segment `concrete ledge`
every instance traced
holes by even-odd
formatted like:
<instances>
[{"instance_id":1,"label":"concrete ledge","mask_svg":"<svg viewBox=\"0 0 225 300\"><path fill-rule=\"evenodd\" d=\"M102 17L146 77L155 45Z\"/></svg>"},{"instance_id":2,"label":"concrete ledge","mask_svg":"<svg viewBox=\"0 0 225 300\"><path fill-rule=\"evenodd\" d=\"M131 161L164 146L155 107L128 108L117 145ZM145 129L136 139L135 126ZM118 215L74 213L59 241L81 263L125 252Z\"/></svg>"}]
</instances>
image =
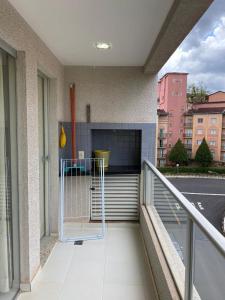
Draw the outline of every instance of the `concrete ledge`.
<instances>
[{"instance_id":1,"label":"concrete ledge","mask_svg":"<svg viewBox=\"0 0 225 300\"><path fill-rule=\"evenodd\" d=\"M162 67L191 30L196 23L211 4L213 0L175 0L162 27L160 32L145 64L144 69L144 73L157 73Z\"/></svg>"}]
</instances>

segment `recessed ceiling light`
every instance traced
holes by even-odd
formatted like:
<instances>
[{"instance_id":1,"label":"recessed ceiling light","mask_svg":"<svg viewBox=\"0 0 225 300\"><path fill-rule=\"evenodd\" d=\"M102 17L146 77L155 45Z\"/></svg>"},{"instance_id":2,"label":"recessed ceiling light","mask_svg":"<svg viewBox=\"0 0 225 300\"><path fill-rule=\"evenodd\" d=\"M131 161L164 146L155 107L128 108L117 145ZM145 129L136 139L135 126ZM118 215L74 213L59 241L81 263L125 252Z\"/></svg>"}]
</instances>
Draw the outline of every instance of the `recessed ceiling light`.
<instances>
[{"instance_id":1,"label":"recessed ceiling light","mask_svg":"<svg viewBox=\"0 0 225 300\"><path fill-rule=\"evenodd\" d=\"M112 44L108 42L96 42L95 44L94 42L94 47L100 50L107 50L111 48L112 48Z\"/></svg>"}]
</instances>

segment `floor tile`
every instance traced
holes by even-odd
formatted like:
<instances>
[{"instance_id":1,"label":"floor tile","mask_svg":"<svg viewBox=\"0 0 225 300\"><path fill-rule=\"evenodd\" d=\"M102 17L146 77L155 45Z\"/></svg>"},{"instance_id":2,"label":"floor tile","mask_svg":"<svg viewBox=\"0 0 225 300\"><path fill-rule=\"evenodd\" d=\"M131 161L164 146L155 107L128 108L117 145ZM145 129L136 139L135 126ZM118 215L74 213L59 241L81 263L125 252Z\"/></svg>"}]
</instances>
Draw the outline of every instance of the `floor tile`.
<instances>
[{"instance_id":1,"label":"floor tile","mask_svg":"<svg viewBox=\"0 0 225 300\"><path fill-rule=\"evenodd\" d=\"M103 299L104 300L129 300L146 300L144 291L144 287L141 285L130 285L110 284L106 284L105 286L104 284Z\"/></svg>"},{"instance_id":2,"label":"floor tile","mask_svg":"<svg viewBox=\"0 0 225 300\"><path fill-rule=\"evenodd\" d=\"M78 246L72 243L62 243L58 242L54 248L47 262L38 276L31 293L24 293L20 296L19 300L40 300L44 299L51 300L116 300L155 300L154 293L154 288L147 258L144 249L144 245L140 234L140 230L137 224L122 223L114 224L107 224L107 232L105 238L100 240L92 240L84 241L83 245ZM92 226L89 224L82 225L77 224L73 228L73 223L68 223L66 229L69 234L78 232L82 226L83 232L87 233L96 232L98 225Z\"/></svg>"},{"instance_id":3,"label":"floor tile","mask_svg":"<svg viewBox=\"0 0 225 300\"><path fill-rule=\"evenodd\" d=\"M19 296L18 300L40 300L44 299L53 300L57 300L61 299L59 297L62 290L62 284L54 283L49 283L37 282L34 287L31 293L29 292L23 293Z\"/></svg>"},{"instance_id":4,"label":"floor tile","mask_svg":"<svg viewBox=\"0 0 225 300\"><path fill-rule=\"evenodd\" d=\"M102 300L103 290L103 285L97 284L89 284L87 285L86 283L78 284L73 281L71 281L67 280L60 295L60 300Z\"/></svg>"},{"instance_id":5,"label":"floor tile","mask_svg":"<svg viewBox=\"0 0 225 300\"><path fill-rule=\"evenodd\" d=\"M126 262L128 261L122 262L123 261L116 262L112 261L108 261L106 262L105 273L105 281L106 283L117 284L126 284L130 285L143 284L143 277L142 279L141 271L137 262Z\"/></svg>"}]
</instances>

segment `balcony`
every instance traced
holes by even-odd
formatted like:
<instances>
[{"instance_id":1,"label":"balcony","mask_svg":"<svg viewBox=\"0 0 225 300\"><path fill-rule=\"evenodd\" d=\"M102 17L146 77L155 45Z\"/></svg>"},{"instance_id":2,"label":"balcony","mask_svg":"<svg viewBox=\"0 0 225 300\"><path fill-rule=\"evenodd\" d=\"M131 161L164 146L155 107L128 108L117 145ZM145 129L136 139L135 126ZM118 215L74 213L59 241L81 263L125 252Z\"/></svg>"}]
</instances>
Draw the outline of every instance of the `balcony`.
<instances>
[{"instance_id":1,"label":"balcony","mask_svg":"<svg viewBox=\"0 0 225 300\"><path fill-rule=\"evenodd\" d=\"M184 133L184 138L192 138L192 133Z\"/></svg>"},{"instance_id":2,"label":"balcony","mask_svg":"<svg viewBox=\"0 0 225 300\"><path fill-rule=\"evenodd\" d=\"M188 149L192 149L192 144L184 144L185 148Z\"/></svg>"},{"instance_id":3,"label":"balcony","mask_svg":"<svg viewBox=\"0 0 225 300\"><path fill-rule=\"evenodd\" d=\"M192 122L184 122L184 127L187 128L192 128L193 124Z\"/></svg>"},{"instance_id":4,"label":"balcony","mask_svg":"<svg viewBox=\"0 0 225 300\"><path fill-rule=\"evenodd\" d=\"M85 300L95 300L104 299L108 300L121 299L153 299L157 299L156 289L153 282L153 277L144 248L144 244L140 234L140 228L139 224L125 223L114 224L107 224L105 239L93 241L85 241L83 245L74 246L73 243L57 243L49 259L43 269L35 284L29 299L57 299L68 300L72 299ZM29 294L25 293L20 296L19 300L28 299ZM88 227L85 228L88 232Z\"/></svg>"},{"instance_id":5,"label":"balcony","mask_svg":"<svg viewBox=\"0 0 225 300\"><path fill-rule=\"evenodd\" d=\"M101 299L105 300L124 299L145 300L149 299L156 300L165 295L166 299L212 299L223 300L225 291L224 285L220 283L225 271L225 239L181 193L149 162L145 160L143 169L144 181L143 189L144 193L143 204L140 208L140 223L107 223L104 239L84 241L84 244L75 246L71 243L57 243L50 257L36 281L31 294L21 294L20 299L43 299L47 298L58 299ZM98 223L80 224L68 223L65 231L67 235L76 234L81 228L83 233L95 230L99 225Z\"/></svg>"},{"instance_id":6,"label":"balcony","mask_svg":"<svg viewBox=\"0 0 225 300\"><path fill-rule=\"evenodd\" d=\"M167 133L159 133L158 138L161 139L165 139L167 137Z\"/></svg>"},{"instance_id":7,"label":"balcony","mask_svg":"<svg viewBox=\"0 0 225 300\"><path fill-rule=\"evenodd\" d=\"M159 154L158 157L158 159L166 159L166 154Z\"/></svg>"},{"instance_id":8,"label":"balcony","mask_svg":"<svg viewBox=\"0 0 225 300\"><path fill-rule=\"evenodd\" d=\"M166 144L162 144L164 145L158 145L158 149L165 149L166 148Z\"/></svg>"}]
</instances>

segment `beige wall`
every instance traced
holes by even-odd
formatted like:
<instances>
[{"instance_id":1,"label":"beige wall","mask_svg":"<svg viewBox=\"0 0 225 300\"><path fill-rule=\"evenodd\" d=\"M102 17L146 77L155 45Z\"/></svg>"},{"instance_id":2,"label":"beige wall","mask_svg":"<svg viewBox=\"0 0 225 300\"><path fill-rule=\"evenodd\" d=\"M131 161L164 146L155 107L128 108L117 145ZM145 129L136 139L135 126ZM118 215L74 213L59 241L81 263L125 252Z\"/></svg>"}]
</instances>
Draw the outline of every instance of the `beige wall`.
<instances>
[{"instance_id":1,"label":"beige wall","mask_svg":"<svg viewBox=\"0 0 225 300\"><path fill-rule=\"evenodd\" d=\"M221 157L221 144L222 122L222 114L197 114L193 116L193 128L192 149L192 155L194 159L195 155L195 154L199 146L198 144L197 146L197 140L201 140L205 137L210 149L214 151L215 155L213 160L219 161ZM216 130L216 135L212 135L210 132L211 128ZM211 141L216 141L216 146L212 146L208 143ZM197 129L202 129L204 133L200 134L197 134ZM203 118L203 123L198 123L198 118ZM212 124L211 120L212 118L216 118L216 123Z\"/></svg>"},{"instance_id":2,"label":"beige wall","mask_svg":"<svg viewBox=\"0 0 225 300\"><path fill-rule=\"evenodd\" d=\"M39 218L39 164L38 141L38 116L37 73L38 69L45 73L51 80L50 124L51 180L50 184L51 188L52 196L57 202L57 188L58 184L57 171L57 160L58 138L56 114L57 100L61 101L63 93L63 68L60 63L39 38L25 22L23 18L17 13L7 0L0 0L0 38L6 42L12 47L18 51L17 66L18 119L19 127L18 133L19 155L19 180L21 239L21 283L24 288L29 287L29 283L39 268L40 259Z\"/></svg>"},{"instance_id":3,"label":"beige wall","mask_svg":"<svg viewBox=\"0 0 225 300\"><path fill-rule=\"evenodd\" d=\"M135 67L103 67L99 68L85 67L74 67L67 66L65 69L65 88L63 101L59 103L58 114L59 121L70 121L69 90L69 84L74 81L76 85L77 113L77 122L86 122L86 105L91 104L91 122L98 122L123 123L145 123L156 122L156 107L157 103L156 90L156 76L143 74L143 68Z\"/></svg>"}]
</instances>

